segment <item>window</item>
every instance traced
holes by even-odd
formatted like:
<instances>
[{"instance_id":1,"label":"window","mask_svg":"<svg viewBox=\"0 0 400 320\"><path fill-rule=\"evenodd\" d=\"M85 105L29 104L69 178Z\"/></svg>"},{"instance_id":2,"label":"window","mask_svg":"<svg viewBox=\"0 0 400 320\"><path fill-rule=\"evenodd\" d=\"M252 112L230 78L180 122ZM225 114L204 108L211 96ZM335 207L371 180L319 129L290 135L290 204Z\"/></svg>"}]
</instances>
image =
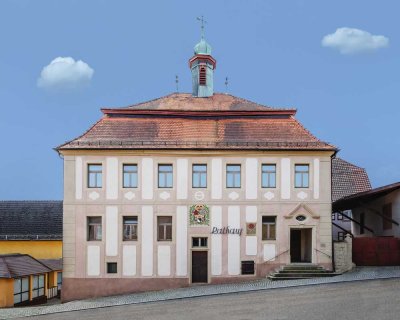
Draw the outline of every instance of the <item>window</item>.
<instances>
[{"instance_id":1,"label":"window","mask_svg":"<svg viewBox=\"0 0 400 320\"><path fill-rule=\"evenodd\" d=\"M138 168L136 164L124 164L123 167L123 188L137 188L138 180Z\"/></svg>"},{"instance_id":2,"label":"window","mask_svg":"<svg viewBox=\"0 0 400 320\"><path fill-rule=\"evenodd\" d=\"M14 304L18 304L24 301L28 301L29 299L29 277L24 277L26 278L20 278L14 279Z\"/></svg>"},{"instance_id":3,"label":"window","mask_svg":"<svg viewBox=\"0 0 400 320\"><path fill-rule=\"evenodd\" d=\"M254 261L242 261L241 264L241 273L242 275L253 274L255 273L255 267Z\"/></svg>"},{"instance_id":4,"label":"window","mask_svg":"<svg viewBox=\"0 0 400 320\"><path fill-rule=\"evenodd\" d=\"M296 164L295 167L295 187L298 188L308 188L309 186L309 165L307 164Z\"/></svg>"},{"instance_id":5,"label":"window","mask_svg":"<svg viewBox=\"0 0 400 320\"><path fill-rule=\"evenodd\" d=\"M107 263L107 273L112 274L118 273L117 272L117 263L115 262L111 262Z\"/></svg>"},{"instance_id":6,"label":"window","mask_svg":"<svg viewBox=\"0 0 400 320\"><path fill-rule=\"evenodd\" d=\"M231 164L226 166L226 184L227 188L240 188L241 186L241 165L233 165Z\"/></svg>"},{"instance_id":7,"label":"window","mask_svg":"<svg viewBox=\"0 0 400 320\"><path fill-rule=\"evenodd\" d=\"M338 237L338 241L343 241L345 237L345 232L339 231L337 235Z\"/></svg>"},{"instance_id":8,"label":"window","mask_svg":"<svg viewBox=\"0 0 400 320\"><path fill-rule=\"evenodd\" d=\"M365 215L364 213L360 213L360 223L359 228L360 234L364 234L365 230L364 231L365 221Z\"/></svg>"},{"instance_id":9,"label":"window","mask_svg":"<svg viewBox=\"0 0 400 320\"><path fill-rule=\"evenodd\" d=\"M137 240L138 238L138 234L137 236L138 230L138 220L137 216L125 216L127 217L123 217L123 240L126 241L133 240Z\"/></svg>"},{"instance_id":10,"label":"window","mask_svg":"<svg viewBox=\"0 0 400 320\"><path fill-rule=\"evenodd\" d=\"M263 216L262 219L262 240L275 240L276 238L276 217L274 216Z\"/></svg>"},{"instance_id":11,"label":"window","mask_svg":"<svg viewBox=\"0 0 400 320\"><path fill-rule=\"evenodd\" d=\"M263 164L262 167L262 188L275 188L276 186L276 165L274 164Z\"/></svg>"},{"instance_id":12,"label":"window","mask_svg":"<svg viewBox=\"0 0 400 320\"><path fill-rule=\"evenodd\" d=\"M204 85L205 87L206 83L206 67L204 66L200 66L199 79L199 85Z\"/></svg>"},{"instance_id":13,"label":"window","mask_svg":"<svg viewBox=\"0 0 400 320\"><path fill-rule=\"evenodd\" d=\"M382 209L383 216L389 219L392 219L392 204L390 203L386 204L385 204ZM392 222L386 219L383 219L383 230L388 230L392 229Z\"/></svg>"},{"instance_id":14,"label":"window","mask_svg":"<svg viewBox=\"0 0 400 320\"><path fill-rule=\"evenodd\" d=\"M58 272L57 275L57 289L60 290L61 290L62 284L62 272Z\"/></svg>"},{"instance_id":15,"label":"window","mask_svg":"<svg viewBox=\"0 0 400 320\"><path fill-rule=\"evenodd\" d=\"M159 216L157 217L158 235L158 241L172 241L172 217L170 216Z\"/></svg>"},{"instance_id":16,"label":"window","mask_svg":"<svg viewBox=\"0 0 400 320\"><path fill-rule=\"evenodd\" d=\"M102 186L102 164L88 164L88 187L91 188L101 188Z\"/></svg>"},{"instance_id":17,"label":"window","mask_svg":"<svg viewBox=\"0 0 400 320\"><path fill-rule=\"evenodd\" d=\"M158 167L158 187L161 188L172 188L173 186L173 168L172 164L159 164Z\"/></svg>"},{"instance_id":18,"label":"window","mask_svg":"<svg viewBox=\"0 0 400 320\"><path fill-rule=\"evenodd\" d=\"M200 237L198 238L192 238L192 246L193 248L200 247L207 247L208 245L208 238L206 237Z\"/></svg>"},{"instance_id":19,"label":"window","mask_svg":"<svg viewBox=\"0 0 400 320\"><path fill-rule=\"evenodd\" d=\"M101 241L102 239L102 218L100 217L88 217L87 220L88 229L87 234L87 240L90 241Z\"/></svg>"},{"instance_id":20,"label":"window","mask_svg":"<svg viewBox=\"0 0 400 320\"><path fill-rule=\"evenodd\" d=\"M340 213L338 213L337 216L337 220L343 220L343 215Z\"/></svg>"},{"instance_id":21,"label":"window","mask_svg":"<svg viewBox=\"0 0 400 320\"><path fill-rule=\"evenodd\" d=\"M192 187L195 188L206 188L207 186L207 165L205 164L193 164L192 169Z\"/></svg>"},{"instance_id":22,"label":"window","mask_svg":"<svg viewBox=\"0 0 400 320\"><path fill-rule=\"evenodd\" d=\"M334 213L332 213L332 217L331 218L333 222L335 219L336 214Z\"/></svg>"},{"instance_id":23,"label":"window","mask_svg":"<svg viewBox=\"0 0 400 320\"><path fill-rule=\"evenodd\" d=\"M34 298L42 296L45 294L44 286L45 280L45 276L43 275L34 275L33 278L33 282L32 297Z\"/></svg>"}]
</instances>

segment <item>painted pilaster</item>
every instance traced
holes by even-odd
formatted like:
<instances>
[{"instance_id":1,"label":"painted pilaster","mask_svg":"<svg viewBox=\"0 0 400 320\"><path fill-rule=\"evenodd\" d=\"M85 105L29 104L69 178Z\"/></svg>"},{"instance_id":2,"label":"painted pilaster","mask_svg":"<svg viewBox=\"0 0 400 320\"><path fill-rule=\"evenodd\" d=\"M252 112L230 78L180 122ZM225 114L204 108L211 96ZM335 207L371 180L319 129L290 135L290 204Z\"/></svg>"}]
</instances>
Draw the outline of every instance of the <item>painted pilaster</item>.
<instances>
[{"instance_id":1,"label":"painted pilaster","mask_svg":"<svg viewBox=\"0 0 400 320\"><path fill-rule=\"evenodd\" d=\"M222 234L211 234L211 273L214 277L222 274ZM221 206L212 206L210 215L211 217L211 226L213 227L222 228L222 210Z\"/></svg>"},{"instance_id":2,"label":"painted pilaster","mask_svg":"<svg viewBox=\"0 0 400 320\"><path fill-rule=\"evenodd\" d=\"M75 160L75 196L77 200L78 200L82 199L83 187L83 164L82 157L76 157Z\"/></svg>"},{"instance_id":3,"label":"painted pilaster","mask_svg":"<svg viewBox=\"0 0 400 320\"><path fill-rule=\"evenodd\" d=\"M154 199L153 198L153 192L154 194L153 185L153 179L154 181L153 172L153 159L151 158L143 158L142 161L142 182L141 180L142 186L142 198L148 200Z\"/></svg>"},{"instance_id":4,"label":"painted pilaster","mask_svg":"<svg viewBox=\"0 0 400 320\"><path fill-rule=\"evenodd\" d=\"M289 158L282 158L281 161L281 198L284 199L290 199L291 183L291 162Z\"/></svg>"},{"instance_id":5,"label":"painted pilaster","mask_svg":"<svg viewBox=\"0 0 400 320\"><path fill-rule=\"evenodd\" d=\"M123 276L135 276L136 274L136 245L124 245L123 248L123 265L122 272Z\"/></svg>"},{"instance_id":6,"label":"painted pilaster","mask_svg":"<svg viewBox=\"0 0 400 320\"><path fill-rule=\"evenodd\" d=\"M143 276L152 276L153 274L153 214L153 206L142 206L142 223L141 234L142 238L141 267L141 272Z\"/></svg>"},{"instance_id":7,"label":"painted pilaster","mask_svg":"<svg viewBox=\"0 0 400 320\"><path fill-rule=\"evenodd\" d=\"M107 206L106 209L105 237L106 243L106 256L117 256L118 254L118 207L116 206Z\"/></svg>"},{"instance_id":8,"label":"painted pilaster","mask_svg":"<svg viewBox=\"0 0 400 320\"><path fill-rule=\"evenodd\" d=\"M317 157L315 160L314 158L313 168L314 166L314 181L313 185L314 195L314 199L319 199L320 180L320 161Z\"/></svg>"},{"instance_id":9,"label":"painted pilaster","mask_svg":"<svg viewBox=\"0 0 400 320\"><path fill-rule=\"evenodd\" d=\"M245 179L246 195L246 199L253 200L253 199L257 199L258 179L258 160L254 158L247 158L246 160Z\"/></svg>"},{"instance_id":10,"label":"painted pilaster","mask_svg":"<svg viewBox=\"0 0 400 320\"><path fill-rule=\"evenodd\" d=\"M212 159L211 170L211 188L212 198L215 199L221 199L222 197L222 159L217 158L219 159Z\"/></svg>"},{"instance_id":11,"label":"painted pilaster","mask_svg":"<svg viewBox=\"0 0 400 320\"><path fill-rule=\"evenodd\" d=\"M87 275L90 276L99 276L100 274L100 247L95 245L89 245L87 248Z\"/></svg>"},{"instance_id":12,"label":"painted pilaster","mask_svg":"<svg viewBox=\"0 0 400 320\"><path fill-rule=\"evenodd\" d=\"M170 276L171 274L171 247L168 245L159 245L158 248L158 255L157 253L158 260L157 258L158 264L158 275L161 276Z\"/></svg>"},{"instance_id":13,"label":"painted pilaster","mask_svg":"<svg viewBox=\"0 0 400 320\"><path fill-rule=\"evenodd\" d=\"M114 157L108 157L106 160L106 198L112 200L114 200L118 198L118 175L119 177L118 170L118 159Z\"/></svg>"},{"instance_id":14,"label":"painted pilaster","mask_svg":"<svg viewBox=\"0 0 400 320\"><path fill-rule=\"evenodd\" d=\"M245 239L246 243L246 247L245 245L246 251L246 255L257 255L257 236L247 236L247 234ZM246 206L246 223L257 223L257 206ZM259 229L262 226L258 226Z\"/></svg>"},{"instance_id":15,"label":"painted pilaster","mask_svg":"<svg viewBox=\"0 0 400 320\"><path fill-rule=\"evenodd\" d=\"M236 234L228 234L228 275L240 275L240 236ZM230 228L240 228L240 206L228 206L228 224Z\"/></svg>"},{"instance_id":16,"label":"painted pilaster","mask_svg":"<svg viewBox=\"0 0 400 320\"><path fill-rule=\"evenodd\" d=\"M176 223L176 276L187 276L187 266L188 260L187 262L188 257L187 248L187 227L188 223L187 218L187 206L177 206Z\"/></svg>"},{"instance_id":17,"label":"painted pilaster","mask_svg":"<svg viewBox=\"0 0 400 320\"><path fill-rule=\"evenodd\" d=\"M177 162L177 199L187 199L188 191L188 160L186 159L178 159Z\"/></svg>"}]
</instances>

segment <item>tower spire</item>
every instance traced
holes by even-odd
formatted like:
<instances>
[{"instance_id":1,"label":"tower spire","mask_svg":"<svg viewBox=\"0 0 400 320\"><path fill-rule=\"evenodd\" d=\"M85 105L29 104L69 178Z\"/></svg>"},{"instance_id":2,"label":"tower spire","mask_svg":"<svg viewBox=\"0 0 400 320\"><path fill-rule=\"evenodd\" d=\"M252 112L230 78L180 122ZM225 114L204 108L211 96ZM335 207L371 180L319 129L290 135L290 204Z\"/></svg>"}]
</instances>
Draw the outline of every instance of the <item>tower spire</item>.
<instances>
[{"instance_id":1,"label":"tower spire","mask_svg":"<svg viewBox=\"0 0 400 320\"><path fill-rule=\"evenodd\" d=\"M192 86L193 90L192 95L196 97L209 97L213 95L213 73L215 69L216 65L216 61L211 55L211 47L204 38L204 26L206 21L202 15L201 17L197 17L197 20L201 22L201 38L200 42L195 45L194 50L194 56L189 60L189 64L192 74Z\"/></svg>"}]
</instances>

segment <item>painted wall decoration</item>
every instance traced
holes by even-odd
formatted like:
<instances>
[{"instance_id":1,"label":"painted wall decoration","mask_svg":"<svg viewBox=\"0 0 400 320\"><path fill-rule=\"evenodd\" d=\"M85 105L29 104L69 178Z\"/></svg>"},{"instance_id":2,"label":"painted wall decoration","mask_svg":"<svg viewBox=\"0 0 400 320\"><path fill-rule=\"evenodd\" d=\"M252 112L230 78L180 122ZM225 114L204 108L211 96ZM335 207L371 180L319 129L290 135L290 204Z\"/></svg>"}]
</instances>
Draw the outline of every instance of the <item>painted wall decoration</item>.
<instances>
[{"instance_id":1,"label":"painted wall decoration","mask_svg":"<svg viewBox=\"0 0 400 320\"><path fill-rule=\"evenodd\" d=\"M189 210L190 221L190 225L209 225L209 209L207 205L203 204L195 204L197 205L192 205Z\"/></svg>"},{"instance_id":2,"label":"painted wall decoration","mask_svg":"<svg viewBox=\"0 0 400 320\"><path fill-rule=\"evenodd\" d=\"M246 234L249 235L256 235L256 223L246 223Z\"/></svg>"}]
</instances>

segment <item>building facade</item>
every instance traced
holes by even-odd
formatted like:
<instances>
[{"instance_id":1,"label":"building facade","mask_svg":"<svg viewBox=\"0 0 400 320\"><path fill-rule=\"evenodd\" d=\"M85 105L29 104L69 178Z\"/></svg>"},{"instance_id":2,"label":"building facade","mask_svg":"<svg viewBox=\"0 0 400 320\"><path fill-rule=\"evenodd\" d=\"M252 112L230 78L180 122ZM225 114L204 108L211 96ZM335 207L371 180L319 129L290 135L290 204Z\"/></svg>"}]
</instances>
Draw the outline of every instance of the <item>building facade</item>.
<instances>
[{"instance_id":1,"label":"building facade","mask_svg":"<svg viewBox=\"0 0 400 320\"><path fill-rule=\"evenodd\" d=\"M296 109L275 109L227 94L213 93L212 77L217 63L211 55L211 47L202 38L189 62L193 77L193 94L176 93L157 99L124 108L102 109L103 117L83 135L58 147L58 151L64 158L63 281L62 300L66 301L87 297L188 286L194 283L221 283L264 277L276 267L294 262L313 263L332 269L331 180L331 158L337 152L335 147L316 138L295 119Z\"/></svg>"}]
</instances>

